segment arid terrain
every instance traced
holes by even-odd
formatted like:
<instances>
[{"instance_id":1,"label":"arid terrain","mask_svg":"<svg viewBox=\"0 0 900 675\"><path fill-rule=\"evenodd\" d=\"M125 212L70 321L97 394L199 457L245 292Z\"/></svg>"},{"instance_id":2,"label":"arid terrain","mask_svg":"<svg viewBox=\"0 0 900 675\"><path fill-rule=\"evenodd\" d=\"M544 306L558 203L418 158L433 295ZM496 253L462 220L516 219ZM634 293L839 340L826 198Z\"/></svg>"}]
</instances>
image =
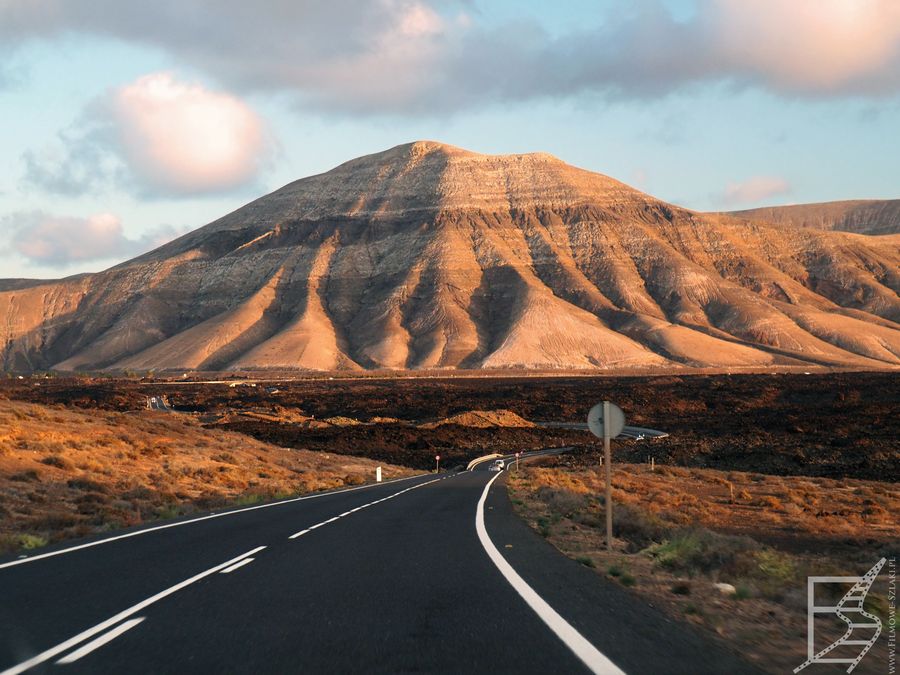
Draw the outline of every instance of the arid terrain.
<instances>
[{"instance_id":1,"label":"arid terrain","mask_svg":"<svg viewBox=\"0 0 900 675\"><path fill-rule=\"evenodd\" d=\"M509 474L508 484L515 508L534 528L560 550L604 576L626 586L677 619L690 621L772 673L788 672L806 660L806 576L811 575L862 575L882 557L900 556L900 526L895 515L900 507L900 493L893 482L768 476L757 473L651 466L644 464L617 464L613 473L614 552L606 552L602 473L593 454L536 460ZM886 577L870 591L866 607L888 624L888 593ZM887 662L887 640L881 639L855 672L882 673ZM838 600L848 587L828 587Z\"/></svg>"},{"instance_id":2,"label":"arid terrain","mask_svg":"<svg viewBox=\"0 0 900 675\"><path fill-rule=\"evenodd\" d=\"M241 435L215 429L205 429L189 416L146 411L121 413L0 400L0 553L37 547L62 538L87 535L178 515L374 481L376 462L353 457L277 447ZM381 463L385 479L414 473L407 469Z\"/></svg>"},{"instance_id":3,"label":"arid terrain","mask_svg":"<svg viewBox=\"0 0 900 675\"><path fill-rule=\"evenodd\" d=\"M771 474L900 480L900 457L896 443L900 430L896 412L900 404L900 379L889 373L706 375L653 377L530 377L411 379L316 379L269 381L246 387L241 380L214 384L97 378L8 379L0 383L0 393L18 400L120 411L142 411L149 395L165 395L174 409L194 416L205 426L242 432L282 446L359 455L419 468L430 468L436 451L445 456L445 467L466 461L491 448L507 449L592 444L594 438L583 430L548 427L545 423L583 423L590 406L603 399L614 401L626 412L629 424L667 431L671 437L645 442L619 441L615 452L622 461L643 462L651 454L659 464L752 471ZM467 411L492 411L506 409L523 420L500 416L492 427L434 423Z\"/></svg>"},{"instance_id":4,"label":"arid terrain","mask_svg":"<svg viewBox=\"0 0 900 675\"><path fill-rule=\"evenodd\" d=\"M885 369L900 367L900 235L870 236L769 223L721 214L705 214L669 204L609 177L574 167L548 154L483 155L433 141L419 141L351 160L328 172L296 181L149 253L105 271L56 281L0 281L0 367L8 371L159 371L287 369L356 371L378 369L560 369L656 371L680 367L816 366Z\"/></svg>"},{"instance_id":5,"label":"arid terrain","mask_svg":"<svg viewBox=\"0 0 900 675\"><path fill-rule=\"evenodd\" d=\"M371 480L375 464L384 465L387 476L433 469L439 453L443 470L455 470L480 454L570 445L568 454L527 463L506 478L515 508L535 529L566 554L636 592L653 605L717 637L774 673L802 662L805 631L805 575L863 573L880 557L900 553L898 510L900 381L894 374L874 372L819 372L609 377L390 377L245 380L229 376L213 381L94 377L8 377L0 382L0 535L7 551L200 510ZM629 424L667 431L669 438L614 441L615 552L605 553L597 442L580 426L592 404L607 398L624 408ZM872 593L871 608L882 616L886 611L886 590L880 586ZM164 399L170 412L147 410L148 396ZM884 643L858 672L884 661ZM730 583L734 591L722 592L714 583Z\"/></svg>"}]
</instances>

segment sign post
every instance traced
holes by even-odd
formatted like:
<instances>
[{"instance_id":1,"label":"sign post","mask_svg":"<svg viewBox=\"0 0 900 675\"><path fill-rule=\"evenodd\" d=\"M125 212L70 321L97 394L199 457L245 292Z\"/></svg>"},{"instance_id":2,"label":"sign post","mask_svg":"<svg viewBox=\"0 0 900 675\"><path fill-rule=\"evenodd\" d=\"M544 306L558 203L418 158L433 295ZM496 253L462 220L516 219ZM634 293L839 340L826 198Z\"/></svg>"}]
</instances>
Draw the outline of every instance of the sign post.
<instances>
[{"instance_id":1,"label":"sign post","mask_svg":"<svg viewBox=\"0 0 900 675\"><path fill-rule=\"evenodd\" d=\"M605 463L605 493L606 529L607 550L611 552L612 548L612 511L613 507L611 489L611 439L617 437L625 427L625 416L621 409L607 400L591 408L588 417L588 426L591 432L596 436L603 439L604 445L603 465Z\"/></svg>"},{"instance_id":2,"label":"sign post","mask_svg":"<svg viewBox=\"0 0 900 675\"><path fill-rule=\"evenodd\" d=\"M518 472L519 468L519 460L521 453L522 452L517 452L515 453L516 461L516 472Z\"/></svg>"},{"instance_id":3,"label":"sign post","mask_svg":"<svg viewBox=\"0 0 900 675\"><path fill-rule=\"evenodd\" d=\"M439 468L440 456L439 454L435 456L436 464L436 473L439 473Z\"/></svg>"}]
</instances>

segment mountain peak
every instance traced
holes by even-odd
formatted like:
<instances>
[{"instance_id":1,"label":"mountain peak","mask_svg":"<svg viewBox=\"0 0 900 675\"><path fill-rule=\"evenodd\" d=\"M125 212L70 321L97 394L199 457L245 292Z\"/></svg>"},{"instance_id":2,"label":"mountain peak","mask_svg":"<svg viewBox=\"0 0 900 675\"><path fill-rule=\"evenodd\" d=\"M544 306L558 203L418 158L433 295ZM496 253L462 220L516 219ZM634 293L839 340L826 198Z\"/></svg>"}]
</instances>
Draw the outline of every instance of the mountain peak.
<instances>
[{"instance_id":1,"label":"mountain peak","mask_svg":"<svg viewBox=\"0 0 900 675\"><path fill-rule=\"evenodd\" d=\"M383 218L418 212L469 210L500 212L529 208L565 208L586 204L601 206L651 199L638 191L607 176L574 167L547 153L498 155L482 154L432 140L418 140L348 161L327 172L295 181L212 224L213 231L242 228L259 222L311 220L352 217Z\"/></svg>"},{"instance_id":2,"label":"mountain peak","mask_svg":"<svg viewBox=\"0 0 900 675\"><path fill-rule=\"evenodd\" d=\"M680 366L761 368L818 365L863 368L900 368L900 251L896 237L869 237L769 225L726 216L709 216L668 205L606 176L577 168L546 154L487 155L424 139L354 159L324 173L299 180L159 249L106 272L40 284L0 281L0 361L6 370L42 368L147 370L433 368L666 369Z\"/></svg>"}]
</instances>

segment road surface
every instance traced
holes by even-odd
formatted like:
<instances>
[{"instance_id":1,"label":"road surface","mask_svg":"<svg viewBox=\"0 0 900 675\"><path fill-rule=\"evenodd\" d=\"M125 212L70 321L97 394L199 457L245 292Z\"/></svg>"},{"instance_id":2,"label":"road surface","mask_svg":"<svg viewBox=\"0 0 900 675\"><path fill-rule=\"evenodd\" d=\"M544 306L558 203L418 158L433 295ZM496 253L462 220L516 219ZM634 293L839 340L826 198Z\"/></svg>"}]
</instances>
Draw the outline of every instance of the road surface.
<instances>
[{"instance_id":1,"label":"road surface","mask_svg":"<svg viewBox=\"0 0 900 675\"><path fill-rule=\"evenodd\" d=\"M166 402L165 398L161 396L152 396L147 398L147 405L148 409L162 411L171 411L171 409Z\"/></svg>"},{"instance_id":2,"label":"road surface","mask_svg":"<svg viewBox=\"0 0 900 675\"><path fill-rule=\"evenodd\" d=\"M503 474L488 471L489 462L469 472L422 476L163 523L36 552L26 559L0 559L0 672L132 673L445 672L502 673L752 673L754 669L684 625L673 623L623 589L559 554L512 513L502 482Z\"/></svg>"}]
</instances>

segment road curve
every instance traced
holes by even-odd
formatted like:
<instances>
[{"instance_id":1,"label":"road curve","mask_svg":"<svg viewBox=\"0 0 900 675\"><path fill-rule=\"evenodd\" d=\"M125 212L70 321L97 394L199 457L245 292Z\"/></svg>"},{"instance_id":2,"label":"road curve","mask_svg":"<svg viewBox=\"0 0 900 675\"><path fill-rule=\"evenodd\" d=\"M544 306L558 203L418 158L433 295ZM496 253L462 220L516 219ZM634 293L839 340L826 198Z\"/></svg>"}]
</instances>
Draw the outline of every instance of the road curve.
<instances>
[{"instance_id":1,"label":"road curve","mask_svg":"<svg viewBox=\"0 0 900 675\"><path fill-rule=\"evenodd\" d=\"M514 516L500 478L484 466L471 472L423 476L121 532L111 537L57 547L25 559L0 560L0 673L67 671L93 673L282 672L503 672L752 673L751 667L683 625L674 623L614 584L561 555Z\"/></svg>"}]
</instances>

